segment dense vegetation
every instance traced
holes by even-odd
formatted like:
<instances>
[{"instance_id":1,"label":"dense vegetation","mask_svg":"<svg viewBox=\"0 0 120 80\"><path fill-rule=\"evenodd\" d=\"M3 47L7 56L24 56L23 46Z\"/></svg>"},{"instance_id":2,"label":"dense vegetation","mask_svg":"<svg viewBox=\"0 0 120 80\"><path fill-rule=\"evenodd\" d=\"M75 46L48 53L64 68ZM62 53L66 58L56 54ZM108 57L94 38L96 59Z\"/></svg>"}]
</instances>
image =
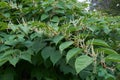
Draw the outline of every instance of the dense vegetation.
<instances>
[{"instance_id":1,"label":"dense vegetation","mask_svg":"<svg viewBox=\"0 0 120 80\"><path fill-rule=\"evenodd\" d=\"M99 12L88 12L84 9L88 4L79 3L74 0L0 0L0 80L120 80L120 16L113 17L102 14Z\"/></svg>"},{"instance_id":2,"label":"dense vegetation","mask_svg":"<svg viewBox=\"0 0 120 80\"><path fill-rule=\"evenodd\" d=\"M108 12L110 14L115 15L119 15L120 17L120 0L112 0L110 4L110 6L108 10L105 11Z\"/></svg>"},{"instance_id":3,"label":"dense vegetation","mask_svg":"<svg viewBox=\"0 0 120 80\"><path fill-rule=\"evenodd\" d=\"M100 10L109 14L110 15L115 16L119 15L120 17L120 0L91 0L91 10L94 9Z\"/></svg>"}]
</instances>

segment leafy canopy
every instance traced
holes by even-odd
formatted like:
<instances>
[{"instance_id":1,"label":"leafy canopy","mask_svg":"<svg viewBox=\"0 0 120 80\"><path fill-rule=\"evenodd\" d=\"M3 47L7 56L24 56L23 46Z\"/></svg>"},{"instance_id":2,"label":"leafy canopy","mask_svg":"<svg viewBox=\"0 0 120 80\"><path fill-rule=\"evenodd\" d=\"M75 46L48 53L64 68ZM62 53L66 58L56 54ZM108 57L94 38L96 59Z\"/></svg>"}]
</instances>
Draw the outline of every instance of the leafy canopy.
<instances>
[{"instance_id":1,"label":"leafy canopy","mask_svg":"<svg viewBox=\"0 0 120 80\"><path fill-rule=\"evenodd\" d=\"M85 7L87 7L87 4L79 3L75 0L10 0L12 1L6 0L1 0L0 3L0 80L21 80L25 79L30 80L116 80L119 75L120 69L120 53L119 55L120 49L120 16L113 17L102 14L99 12L89 12L85 11Z\"/></svg>"}]
</instances>

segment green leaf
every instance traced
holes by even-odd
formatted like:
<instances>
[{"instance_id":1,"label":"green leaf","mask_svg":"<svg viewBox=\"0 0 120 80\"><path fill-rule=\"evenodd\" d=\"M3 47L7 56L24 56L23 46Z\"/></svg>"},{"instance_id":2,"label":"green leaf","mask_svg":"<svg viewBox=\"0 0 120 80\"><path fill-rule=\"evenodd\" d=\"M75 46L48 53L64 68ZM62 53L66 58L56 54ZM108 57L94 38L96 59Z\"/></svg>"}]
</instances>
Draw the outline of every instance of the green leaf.
<instances>
[{"instance_id":1,"label":"green leaf","mask_svg":"<svg viewBox=\"0 0 120 80\"><path fill-rule=\"evenodd\" d=\"M67 62L67 64L69 60L77 54L81 52L81 49L79 48L74 48L72 49L67 52L66 58Z\"/></svg>"},{"instance_id":2,"label":"green leaf","mask_svg":"<svg viewBox=\"0 0 120 80\"><path fill-rule=\"evenodd\" d=\"M70 74L68 73L76 74L75 70L73 70L75 69L70 66L65 66L67 65L63 64L63 61L61 67L60 65L60 70L65 74Z\"/></svg>"},{"instance_id":3,"label":"green leaf","mask_svg":"<svg viewBox=\"0 0 120 80\"><path fill-rule=\"evenodd\" d=\"M111 30L110 29L106 24L103 29L106 34L109 34Z\"/></svg>"},{"instance_id":4,"label":"green leaf","mask_svg":"<svg viewBox=\"0 0 120 80\"><path fill-rule=\"evenodd\" d=\"M105 59L106 61L119 62L120 62L120 55L118 54L112 54L108 55Z\"/></svg>"},{"instance_id":5,"label":"green leaf","mask_svg":"<svg viewBox=\"0 0 120 80\"><path fill-rule=\"evenodd\" d=\"M48 25L56 31L58 31L59 30L58 23L49 23Z\"/></svg>"},{"instance_id":6,"label":"green leaf","mask_svg":"<svg viewBox=\"0 0 120 80\"><path fill-rule=\"evenodd\" d=\"M54 22L59 22L59 17L58 16L54 16L51 21Z\"/></svg>"},{"instance_id":7,"label":"green leaf","mask_svg":"<svg viewBox=\"0 0 120 80\"><path fill-rule=\"evenodd\" d=\"M73 27L69 27L67 30L67 32L73 32L78 30L78 26L77 28L72 26Z\"/></svg>"},{"instance_id":8,"label":"green leaf","mask_svg":"<svg viewBox=\"0 0 120 80\"><path fill-rule=\"evenodd\" d=\"M41 41L42 40L35 40L33 43L32 47L33 51L35 51L36 54L43 48L46 46L46 43Z\"/></svg>"},{"instance_id":9,"label":"green leaf","mask_svg":"<svg viewBox=\"0 0 120 80\"><path fill-rule=\"evenodd\" d=\"M10 48L11 47L3 45L1 46L0 47L0 52L4 51Z\"/></svg>"},{"instance_id":10,"label":"green leaf","mask_svg":"<svg viewBox=\"0 0 120 80\"><path fill-rule=\"evenodd\" d=\"M10 17L10 13L1 14L5 17L8 18Z\"/></svg>"},{"instance_id":11,"label":"green leaf","mask_svg":"<svg viewBox=\"0 0 120 80\"><path fill-rule=\"evenodd\" d=\"M116 79L113 75L109 74L106 74L105 79L106 80L116 80Z\"/></svg>"},{"instance_id":12,"label":"green leaf","mask_svg":"<svg viewBox=\"0 0 120 80\"><path fill-rule=\"evenodd\" d=\"M0 7L4 8L8 7L8 3L4 1L1 1L0 3Z\"/></svg>"},{"instance_id":13,"label":"green leaf","mask_svg":"<svg viewBox=\"0 0 120 80\"><path fill-rule=\"evenodd\" d=\"M55 51L55 49L52 53L51 51L50 60L52 61L53 65L55 65L57 61L58 62L62 56L59 51Z\"/></svg>"},{"instance_id":14,"label":"green leaf","mask_svg":"<svg viewBox=\"0 0 120 80\"><path fill-rule=\"evenodd\" d=\"M8 61L8 59L6 58L0 58L0 67Z\"/></svg>"},{"instance_id":15,"label":"green leaf","mask_svg":"<svg viewBox=\"0 0 120 80\"><path fill-rule=\"evenodd\" d=\"M58 42L59 42L65 37L62 35L57 35L59 36L55 36L53 39L53 41L57 46Z\"/></svg>"},{"instance_id":16,"label":"green leaf","mask_svg":"<svg viewBox=\"0 0 120 80\"><path fill-rule=\"evenodd\" d=\"M93 62L93 59L90 57L86 55L81 55L83 56L79 56L76 60L75 63L75 67L77 74L88 66Z\"/></svg>"},{"instance_id":17,"label":"green leaf","mask_svg":"<svg viewBox=\"0 0 120 80\"><path fill-rule=\"evenodd\" d=\"M66 65L65 59L62 58L61 61L57 62L60 64L60 71L61 71L65 74L70 74L68 73L76 74L76 72L73 67L74 67L74 63L72 64L73 66Z\"/></svg>"},{"instance_id":18,"label":"green leaf","mask_svg":"<svg viewBox=\"0 0 120 80\"><path fill-rule=\"evenodd\" d=\"M30 27L22 24L19 24L18 26L21 31L25 33L23 34L28 34L30 30ZM16 25L15 27L17 27Z\"/></svg>"},{"instance_id":19,"label":"green leaf","mask_svg":"<svg viewBox=\"0 0 120 80\"><path fill-rule=\"evenodd\" d=\"M49 46L45 48L44 48L41 53L42 56L44 60L45 60L50 57L50 59L52 62L54 66L55 64L62 56L59 51L58 51L53 47Z\"/></svg>"},{"instance_id":20,"label":"green leaf","mask_svg":"<svg viewBox=\"0 0 120 80\"><path fill-rule=\"evenodd\" d=\"M109 47L110 47L105 41L98 39L92 39L94 40L89 40L85 43L89 45L91 44L100 46Z\"/></svg>"},{"instance_id":21,"label":"green leaf","mask_svg":"<svg viewBox=\"0 0 120 80\"><path fill-rule=\"evenodd\" d=\"M45 12L47 12L53 9L53 7L47 7L45 10Z\"/></svg>"},{"instance_id":22,"label":"green leaf","mask_svg":"<svg viewBox=\"0 0 120 80\"><path fill-rule=\"evenodd\" d=\"M59 1L56 5L56 7L58 7L60 9L64 9L65 6L63 5L65 5L63 1Z\"/></svg>"},{"instance_id":23,"label":"green leaf","mask_svg":"<svg viewBox=\"0 0 120 80\"><path fill-rule=\"evenodd\" d=\"M120 63L116 65L116 67L119 71L120 70Z\"/></svg>"},{"instance_id":24,"label":"green leaf","mask_svg":"<svg viewBox=\"0 0 120 80\"><path fill-rule=\"evenodd\" d=\"M8 27L7 23L3 22L0 22L0 30L4 30L8 28Z\"/></svg>"},{"instance_id":25,"label":"green leaf","mask_svg":"<svg viewBox=\"0 0 120 80\"><path fill-rule=\"evenodd\" d=\"M64 14L66 12L63 10L55 10L54 12L58 14Z\"/></svg>"},{"instance_id":26,"label":"green leaf","mask_svg":"<svg viewBox=\"0 0 120 80\"><path fill-rule=\"evenodd\" d=\"M104 52L106 54L119 54L117 52L112 49L106 48L99 48L95 49L95 51L102 52Z\"/></svg>"},{"instance_id":27,"label":"green leaf","mask_svg":"<svg viewBox=\"0 0 120 80\"><path fill-rule=\"evenodd\" d=\"M73 5L69 4L68 4L64 6L68 7L67 8L71 10L73 7Z\"/></svg>"},{"instance_id":28,"label":"green leaf","mask_svg":"<svg viewBox=\"0 0 120 80\"><path fill-rule=\"evenodd\" d=\"M47 0L48 2L48 4L52 4L56 1L54 0ZM46 3L46 2L45 1L45 3Z\"/></svg>"},{"instance_id":29,"label":"green leaf","mask_svg":"<svg viewBox=\"0 0 120 80\"><path fill-rule=\"evenodd\" d=\"M43 21L49 17L49 15L47 14L42 14L41 17L41 21Z\"/></svg>"},{"instance_id":30,"label":"green leaf","mask_svg":"<svg viewBox=\"0 0 120 80\"><path fill-rule=\"evenodd\" d=\"M31 55L29 54L23 54L25 55L21 55L20 58L21 59L31 62Z\"/></svg>"},{"instance_id":31,"label":"green leaf","mask_svg":"<svg viewBox=\"0 0 120 80\"><path fill-rule=\"evenodd\" d=\"M75 42L72 41L68 41L63 43L59 46L59 48L61 52L67 48Z\"/></svg>"},{"instance_id":32,"label":"green leaf","mask_svg":"<svg viewBox=\"0 0 120 80\"><path fill-rule=\"evenodd\" d=\"M12 28L12 32L13 30L14 32L18 30L19 27L13 24L14 23L9 23L8 26L11 30Z\"/></svg>"},{"instance_id":33,"label":"green leaf","mask_svg":"<svg viewBox=\"0 0 120 80\"><path fill-rule=\"evenodd\" d=\"M21 59L25 60L31 63L31 57L33 53L31 50L27 50L29 51L25 51L21 53L20 58Z\"/></svg>"},{"instance_id":34,"label":"green leaf","mask_svg":"<svg viewBox=\"0 0 120 80\"><path fill-rule=\"evenodd\" d=\"M12 50L5 51L5 52L2 57L5 57L13 55L19 54L21 51L17 49L14 50L10 49Z\"/></svg>"},{"instance_id":35,"label":"green leaf","mask_svg":"<svg viewBox=\"0 0 120 80\"><path fill-rule=\"evenodd\" d=\"M46 60L49 56L50 58L51 52L55 51L53 50L55 49L50 46L47 46L49 47L45 47L42 51L41 54L44 60Z\"/></svg>"},{"instance_id":36,"label":"green leaf","mask_svg":"<svg viewBox=\"0 0 120 80\"><path fill-rule=\"evenodd\" d=\"M98 76L100 77L104 77L107 73L106 69L99 67L98 70Z\"/></svg>"},{"instance_id":37,"label":"green leaf","mask_svg":"<svg viewBox=\"0 0 120 80\"><path fill-rule=\"evenodd\" d=\"M11 64L15 67L19 60L19 57L11 57L9 60L10 64Z\"/></svg>"},{"instance_id":38,"label":"green leaf","mask_svg":"<svg viewBox=\"0 0 120 80\"><path fill-rule=\"evenodd\" d=\"M93 25L91 26L87 26L87 28L93 32L99 29L98 26Z\"/></svg>"}]
</instances>

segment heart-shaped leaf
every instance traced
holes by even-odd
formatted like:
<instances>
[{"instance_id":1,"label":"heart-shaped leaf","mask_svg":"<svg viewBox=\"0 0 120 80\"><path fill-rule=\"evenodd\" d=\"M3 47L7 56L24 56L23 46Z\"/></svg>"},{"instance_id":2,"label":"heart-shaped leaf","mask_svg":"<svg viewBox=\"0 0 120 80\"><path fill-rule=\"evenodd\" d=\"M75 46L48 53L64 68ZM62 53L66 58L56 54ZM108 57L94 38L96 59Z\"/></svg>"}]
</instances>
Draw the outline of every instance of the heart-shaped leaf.
<instances>
[{"instance_id":1,"label":"heart-shaped leaf","mask_svg":"<svg viewBox=\"0 0 120 80\"><path fill-rule=\"evenodd\" d=\"M49 47L45 47L42 51L41 54L44 60L46 60L49 56L50 58L51 52L55 51L53 50L55 49L50 46L47 46Z\"/></svg>"},{"instance_id":2,"label":"heart-shaped leaf","mask_svg":"<svg viewBox=\"0 0 120 80\"><path fill-rule=\"evenodd\" d=\"M79 48L74 48L70 50L67 52L66 58L67 62L73 57L77 54L81 52L81 49Z\"/></svg>"},{"instance_id":3,"label":"heart-shaped leaf","mask_svg":"<svg viewBox=\"0 0 120 80\"><path fill-rule=\"evenodd\" d=\"M59 59L60 61L60 59L62 56L59 51L55 50L51 53L50 58L51 62L52 60L52 62L54 66Z\"/></svg>"},{"instance_id":4,"label":"heart-shaped leaf","mask_svg":"<svg viewBox=\"0 0 120 80\"><path fill-rule=\"evenodd\" d=\"M11 65L16 66L17 62L18 64L19 58L20 57L14 57L9 59L10 64L13 64Z\"/></svg>"},{"instance_id":5,"label":"heart-shaped leaf","mask_svg":"<svg viewBox=\"0 0 120 80\"><path fill-rule=\"evenodd\" d=\"M86 55L81 55L83 56L79 56L76 60L75 63L75 67L77 74L88 66L93 62L93 59L90 57Z\"/></svg>"}]
</instances>

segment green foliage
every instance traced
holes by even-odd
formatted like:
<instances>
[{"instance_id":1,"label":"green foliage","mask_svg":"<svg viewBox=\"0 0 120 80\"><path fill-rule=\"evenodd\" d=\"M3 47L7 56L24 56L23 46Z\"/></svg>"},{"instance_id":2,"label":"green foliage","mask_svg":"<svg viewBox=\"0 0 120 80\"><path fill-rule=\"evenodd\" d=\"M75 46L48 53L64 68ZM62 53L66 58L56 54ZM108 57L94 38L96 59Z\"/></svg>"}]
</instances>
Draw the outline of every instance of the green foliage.
<instances>
[{"instance_id":1,"label":"green foliage","mask_svg":"<svg viewBox=\"0 0 120 80\"><path fill-rule=\"evenodd\" d=\"M82 70L84 69L93 62L93 59L92 58L85 55L81 55L83 56L78 56L80 57L76 58L75 65L76 72L78 73ZM86 61L86 59L87 59L87 60Z\"/></svg>"},{"instance_id":2,"label":"green foliage","mask_svg":"<svg viewBox=\"0 0 120 80\"><path fill-rule=\"evenodd\" d=\"M63 52L63 50L64 50L74 43L73 41L69 41L62 43L59 47L60 51Z\"/></svg>"},{"instance_id":3,"label":"green foliage","mask_svg":"<svg viewBox=\"0 0 120 80\"><path fill-rule=\"evenodd\" d=\"M70 49L67 53L66 58L67 62L73 57L79 53L83 51L79 48L72 48L74 49Z\"/></svg>"},{"instance_id":4,"label":"green foliage","mask_svg":"<svg viewBox=\"0 0 120 80\"><path fill-rule=\"evenodd\" d=\"M109 45L104 41L97 39L92 40L87 41L87 43L85 44L91 45L89 44L95 45L107 47L109 47Z\"/></svg>"},{"instance_id":5,"label":"green foliage","mask_svg":"<svg viewBox=\"0 0 120 80\"><path fill-rule=\"evenodd\" d=\"M81 3L76 2L76 0L37 0L1 0L0 3L0 80L57 80L115 80L119 77L120 67L120 53L119 55L120 49L120 16L113 17L109 16L96 12L87 12L84 10L87 4Z\"/></svg>"}]
</instances>

